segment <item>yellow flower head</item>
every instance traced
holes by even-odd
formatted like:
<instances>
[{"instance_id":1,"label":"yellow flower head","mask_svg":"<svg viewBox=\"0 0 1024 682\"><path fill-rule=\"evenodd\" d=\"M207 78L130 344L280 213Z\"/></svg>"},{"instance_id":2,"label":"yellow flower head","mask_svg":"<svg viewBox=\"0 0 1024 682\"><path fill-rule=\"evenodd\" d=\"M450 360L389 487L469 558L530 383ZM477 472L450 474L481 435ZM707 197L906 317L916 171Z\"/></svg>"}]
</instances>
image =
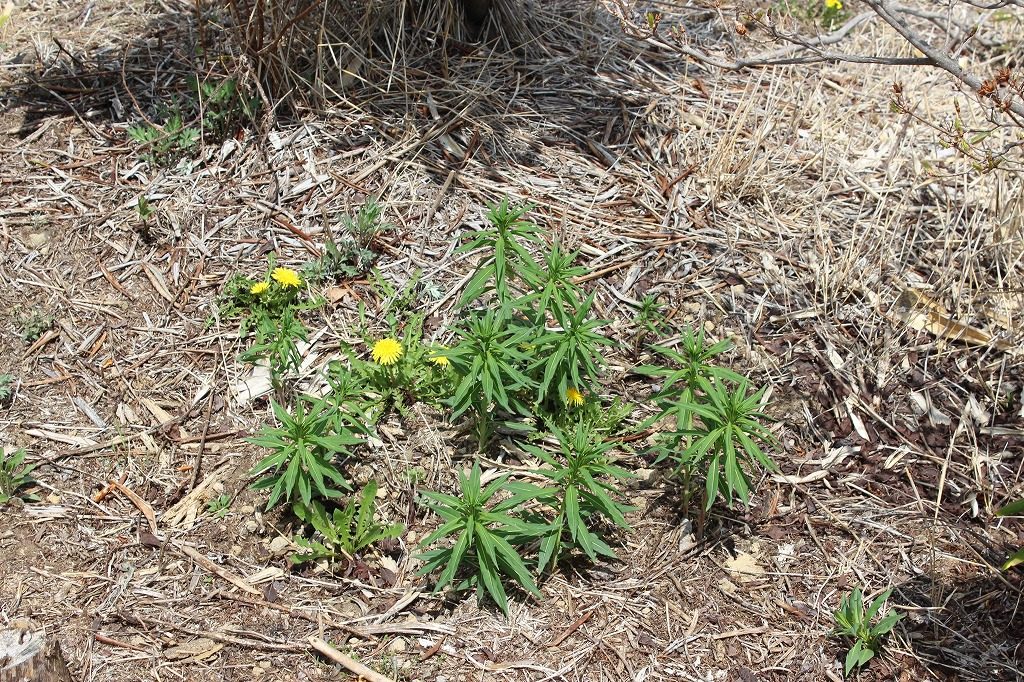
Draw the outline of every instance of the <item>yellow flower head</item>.
<instances>
[{"instance_id":1,"label":"yellow flower head","mask_svg":"<svg viewBox=\"0 0 1024 682\"><path fill-rule=\"evenodd\" d=\"M583 405L585 400L584 394L572 386L566 390L566 403L571 407L577 407Z\"/></svg>"},{"instance_id":2,"label":"yellow flower head","mask_svg":"<svg viewBox=\"0 0 1024 682\"><path fill-rule=\"evenodd\" d=\"M250 289L250 293L257 296L261 295L266 292L269 288L269 283L265 281L254 283Z\"/></svg>"},{"instance_id":3,"label":"yellow flower head","mask_svg":"<svg viewBox=\"0 0 1024 682\"><path fill-rule=\"evenodd\" d=\"M272 279L273 279L284 287L293 287L298 288L301 284L301 280L298 274L293 270L282 267L276 267L271 274Z\"/></svg>"},{"instance_id":4,"label":"yellow flower head","mask_svg":"<svg viewBox=\"0 0 1024 682\"><path fill-rule=\"evenodd\" d=\"M450 360L445 356L438 353L448 348L446 346L442 346L434 352L428 359L433 364L442 369L446 369L450 367Z\"/></svg>"},{"instance_id":5,"label":"yellow flower head","mask_svg":"<svg viewBox=\"0 0 1024 682\"><path fill-rule=\"evenodd\" d=\"M841 0L824 0L825 7L829 9L838 11L843 9L843 5Z\"/></svg>"},{"instance_id":6,"label":"yellow flower head","mask_svg":"<svg viewBox=\"0 0 1024 682\"><path fill-rule=\"evenodd\" d=\"M396 340L392 338L385 338L375 343L372 349L372 359L380 365L388 366L397 363L403 353L403 349L400 343Z\"/></svg>"}]
</instances>

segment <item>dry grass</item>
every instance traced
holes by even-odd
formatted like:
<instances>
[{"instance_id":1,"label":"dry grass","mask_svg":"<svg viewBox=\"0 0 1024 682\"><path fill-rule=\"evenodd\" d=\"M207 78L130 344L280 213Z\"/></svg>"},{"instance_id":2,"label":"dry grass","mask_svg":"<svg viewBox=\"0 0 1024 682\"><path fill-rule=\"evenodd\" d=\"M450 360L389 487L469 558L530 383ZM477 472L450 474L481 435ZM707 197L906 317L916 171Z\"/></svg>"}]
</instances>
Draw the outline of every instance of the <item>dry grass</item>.
<instances>
[{"instance_id":1,"label":"dry grass","mask_svg":"<svg viewBox=\"0 0 1024 682\"><path fill-rule=\"evenodd\" d=\"M828 636L840 594L857 584L876 592L889 586L908 617L864 679L1020 679L1020 578L994 569L1007 548L1024 544L1020 523L993 522L992 510L1022 493L1022 208L1020 175L976 175L938 145L931 130L887 111L892 78L936 120L951 113L954 97L940 74L875 66L788 67L735 75L705 70L656 45L629 40L595 7L546 1L525 19L545 28L532 51L452 35L447 47L425 44L415 28L453 21L449 14L401 15L398 2L374 4L399 21L349 22L332 13L315 19L332 38L299 45L300 32L286 34L287 62L268 52L258 80L293 90L312 67L324 101L272 126L205 149L196 164L165 172L142 165L124 136L128 124L184 92L187 73L217 71L189 56L215 28L196 29L191 5L170 3L155 15L129 3L96 3L90 11L44 2L18 12L4 39L0 183L0 302L9 311L49 310L58 322L39 344L21 342L13 314L0 320L0 371L21 378L14 405L0 413L0 441L26 447L40 468L44 502L0 511L0 611L5 619L31 617L59 635L82 680L195 679L335 680L341 673L308 652L311 634L340 643L390 677L415 680L835 680L841 646ZM749 512L717 513L707 538L694 544L665 484L629 490L636 511L618 563L570 566L543 583L544 602L518 599L507 621L467 600L447 601L416 575L415 542L431 524L415 511L405 471L422 467L424 487L448 486L468 459L459 435L426 410L385 424L356 478L382 481L382 514L409 522L411 532L384 563L339 575L289 569L274 540L290 533L285 515L263 514L244 474L260 455L243 437L271 417L265 403L240 401L232 388L249 376L235 324L217 317L216 296L230 273L261 271L268 250L295 267L317 255L329 231L368 196L378 197L398 229L385 245L380 272L399 287L421 271L415 307L430 313L430 332L444 341L458 288L473 264L453 253L461 233L480 225L483 204L506 195L533 202L537 221L581 250L602 316L616 319L615 335L631 339L632 303L653 291L670 304L673 318L736 339L735 364L772 387L783 477L765 479ZM379 314L387 305L366 282L349 282L336 305L309 317L315 329L299 385L313 385L341 342L357 341L356 302ZM628 344L611 359L606 392L640 398L648 388L624 371L642 359ZM964 344L934 320L940 312L1003 343ZM898 50L893 37L874 24L858 35L858 48ZM223 490L235 499L225 520L206 513L203 502ZM158 213L143 231L133 207L146 195ZM711 36L712 18L692 12L694 34ZM932 307L901 312L908 289ZM94 499L114 479L124 486Z\"/></svg>"}]
</instances>

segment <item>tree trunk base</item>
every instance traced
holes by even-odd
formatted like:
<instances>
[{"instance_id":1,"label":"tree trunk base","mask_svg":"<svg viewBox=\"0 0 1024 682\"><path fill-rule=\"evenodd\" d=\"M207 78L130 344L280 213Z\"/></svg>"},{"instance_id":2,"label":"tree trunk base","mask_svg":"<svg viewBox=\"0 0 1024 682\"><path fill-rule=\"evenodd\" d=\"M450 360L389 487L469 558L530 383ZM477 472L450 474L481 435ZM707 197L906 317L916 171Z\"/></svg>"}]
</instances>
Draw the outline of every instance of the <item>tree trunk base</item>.
<instances>
[{"instance_id":1,"label":"tree trunk base","mask_svg":"<svg viewBox=\"0 0 1024 682\"><path fill-rule=\"evenodd\" d=\"M30 629L8 629L0 631L0 682L74 682L65 661L58 642L46 635L42 630L34 631Z\"/></svg>"}]
</instances>

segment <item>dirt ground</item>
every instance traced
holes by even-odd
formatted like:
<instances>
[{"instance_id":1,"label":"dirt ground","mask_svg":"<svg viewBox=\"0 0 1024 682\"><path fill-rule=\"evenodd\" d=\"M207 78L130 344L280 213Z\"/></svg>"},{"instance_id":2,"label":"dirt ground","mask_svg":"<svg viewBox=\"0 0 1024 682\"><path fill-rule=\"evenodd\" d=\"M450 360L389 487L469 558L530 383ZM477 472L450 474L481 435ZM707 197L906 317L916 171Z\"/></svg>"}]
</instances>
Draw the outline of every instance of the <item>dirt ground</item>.
<instances>
[{"instance_id":1,"label":"dirt ground","mask_svg":"<svg viewBox=\"0 0 1024 682\"><path fill-rule=\"evenodd\" d=\"M353 676L310 649L309 637L324 638L392 680L465 680L840 680L846 644L831 635L838 599L856 585L873 594L892 587L891 605L906 615L859 680L1024 680L1021 573L997 568L1024 540L1024 525L993 512L1024 493L1024 367L1020 355L1024 293L1024 194L1019 173L973 174L925 127L887 107L893 80L935 120L966 101L940 72L873 65L817 65L732 73L707 69L658 44L628 39L610 17L568 1L534 7L554 28L536 51L507 52L485 42L459 42L396 70L394 79L359 84L330 106L262 121L172 170L145 163L127 134L129 124L157 116L186 92L190 73L215 73L216 12L204 10L202 31L192 2L20 1L0 37L0 340L0 373L17 377L15 399L0 410L0 442L36 461L39 501L0 507L0 624L32 620L58 640L78 680L334 680ZM543 600L514 593L508 619L472 597L432 593L430 578L417 576L417 543L437 523L415 504L416 488L444 489L471 460L470 441L427 408L383 422L355 477L381 481L380 515L407 524L405 536L344 571L291 567L286 557L296 521L279 509L268 512L246 473L263 454L244 439L274 419L266 399L247 400L237 389L254 371L241 360L237 321L219 318L217 299L228 276L262 274L268 253L297 270L320 254L328 232L372 195L397 229L383 237L376 267L399 290L420 274L407 307L429 313L426 334L442 343L471 262L455 252L465 231L481 226L486 205L505 196L537 205L530 217L576 250L591 274L583 278L617 341L603 378L606 398L626 395L646 418L652 383L630 370L650 358L635 323L637 301L657 292L676 325L703 325L712 338L732 338L731 365L769 387L780 474L762 477L748 510L715 507L700 539L680 512L677 490L654 474L642 441L619 453L622 465L644 473L628 490L633 531L617 535L619 561L568 564L542 582ZM340 283L306 321L312 332L298 385L311 385L342 344L359 342L358 303L381 332L383 311L397 304L361 278ZM940 314L976 329L980 342L963 343L934 321ZM859 47L897 47L891 35L869 24ZM507 442L484 462L493 469L518 464ZM23 338L31 315L52 320L36 341ZM223 517L205 505L222 492L233 500ZM706 15L687 10L681 18L698 34ZM136 208L142 195L156 212L143 223Z\"/></svg>"}]
</instances>

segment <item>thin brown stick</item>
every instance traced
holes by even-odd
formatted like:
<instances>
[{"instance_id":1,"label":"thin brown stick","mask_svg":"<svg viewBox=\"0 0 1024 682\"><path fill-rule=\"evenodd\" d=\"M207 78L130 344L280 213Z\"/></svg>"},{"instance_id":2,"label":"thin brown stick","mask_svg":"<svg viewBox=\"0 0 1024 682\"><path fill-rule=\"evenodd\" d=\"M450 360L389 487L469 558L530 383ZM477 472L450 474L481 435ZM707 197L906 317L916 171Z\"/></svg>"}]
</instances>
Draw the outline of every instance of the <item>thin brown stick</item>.
<instances>
[{"instance_id":1,"label":"thin brown stick","mask_svg":"<svg viewBox=\"0 0 1024 682\"><path fill-rule=\"evenodd\" d=\"M330 659L338 663L357 676L370 682L394 682L394 680L379 673L350 657L340 652L325 641L314 636L308 640L313 649Z\"/></svg>"}]
</instances>

